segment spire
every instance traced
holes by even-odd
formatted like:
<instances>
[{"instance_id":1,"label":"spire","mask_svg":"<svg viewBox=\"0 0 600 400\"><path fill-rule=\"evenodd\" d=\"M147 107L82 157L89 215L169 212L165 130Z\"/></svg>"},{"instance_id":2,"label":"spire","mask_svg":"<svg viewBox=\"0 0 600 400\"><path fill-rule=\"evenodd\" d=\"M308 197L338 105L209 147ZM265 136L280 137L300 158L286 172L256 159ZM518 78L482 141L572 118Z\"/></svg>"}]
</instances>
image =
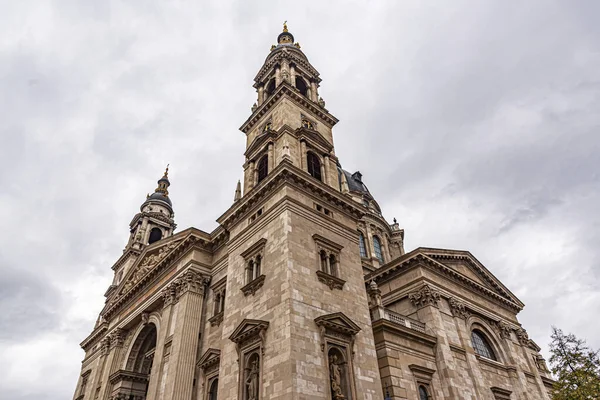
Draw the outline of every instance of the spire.
<instances>
[{"instance_id":1,"label":"spire","mask_svg":"<svg viewBox=\"0 0 600 400\"><path fill-rule=\"evenodd\" d=\"M287 25L287 21L285 21L283 25L283 30L278 36L277 41L278 45L285 44L291 45L294 43L294 39L293 34L289 33Z\"/></svg>"},{"instance_id":2,"label":"spire","mask_svg":"<svg viewBox=\"0 0 600 400\"><path fill-rule=\"evenodd\" d=\"M162 178L157 181L158 185L156 189L155 188L155 193L159 193L165 196L166 197L168 197L168 188L170 185L170 183L168 179L168 174L169 164L167 164L165 171Z\"/></svg>"},{"instance_id":3,"label":"spire","mask_svg":"<svg viewBox=\"0 0 600 400\"><path fill-rule=\"evenodd\" d=\"M236 188L234 198L234 202L235 202L241 199L241 183L239 179L236 186Z\"/></svg>"},{"instance_id":4,"label":"spire","mask_svg":"<svg viewBox=\"0 0 600 400\"><path fill-rule=\"evenodd\" d=\"M287 19L285 22L284 20L283 27L283 32L288 32L287 23Z\"/></svg>"}]
</instances>

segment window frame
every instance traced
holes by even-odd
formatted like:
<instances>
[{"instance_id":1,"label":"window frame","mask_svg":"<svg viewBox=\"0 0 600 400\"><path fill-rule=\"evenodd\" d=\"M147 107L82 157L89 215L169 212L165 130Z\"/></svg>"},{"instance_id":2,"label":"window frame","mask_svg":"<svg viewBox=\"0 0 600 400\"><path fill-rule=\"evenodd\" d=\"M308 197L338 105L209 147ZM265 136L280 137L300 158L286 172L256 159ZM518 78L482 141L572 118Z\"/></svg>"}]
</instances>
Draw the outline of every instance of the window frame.
<instances>
[{"instance_id":1,"label":"window frame","mask_svg":"<svg viewBox=\"0 0 600 400\"><path fill-rule=\"evenodd\" d=\"M476 355L492 361L499 362L498 356L488 337L482 330L476 327L471 329L471 345ZM477 344L475 338L477 338L479 342Z\"/></svg>"},{"instance_id":2,"label":"window frame","mask_svg":"<svg viewBox=\"0 0 600 400\"><path fill-rule=\"evenodd\" d=\"M261 182L265 179L266 179L269 173L269 158L268 154L265 154L258 159L256 170L257 168L257 185Z\"/></svg>"},{"instance_id":3,"label":"window frame","mask_svg":"<svg viewBox=\"0 0 600 400\"><path fill-rule=\"evenodd\" d=\"M359 253L362 259L363 258L368 258L368 252L366 244L366 240L364 234L360 230L358 231L359 235Z\"/></svg>"},{"instance_id":4,"label":"window frame","mask_svg":"<svg viewBox=\"0 0 600 400\"><path fill-rule=\"evenodd\" d=\"M314 178L322 182L323 178L321 169L322 167L322 162L320 158L317 154L312 151L308 151L306 154L307 172ZM318 168L315 169L315 163Z\"/></svg>"},{"instance_id":5,"label":"window frame","mask_svg":"<svg viewBox=\"0 0 600 400\"><path fill-rule=\"evenodd\" d=\"M373 247L375 255L375 256L381 264L385 264L385 259L383 253L383 249L380 237L376 235L373 235Z\"/></svg>"}]
</instances>

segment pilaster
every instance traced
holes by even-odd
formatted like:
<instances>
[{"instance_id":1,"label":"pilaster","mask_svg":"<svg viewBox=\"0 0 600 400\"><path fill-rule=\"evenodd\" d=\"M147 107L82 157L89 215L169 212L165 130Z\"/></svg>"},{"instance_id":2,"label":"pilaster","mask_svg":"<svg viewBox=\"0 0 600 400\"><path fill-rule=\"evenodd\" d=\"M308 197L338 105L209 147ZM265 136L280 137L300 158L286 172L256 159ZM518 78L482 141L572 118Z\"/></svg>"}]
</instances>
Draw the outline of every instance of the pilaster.
<instances>
[{"instance_id":1,"label":"pilaster","mask_svg":"<svg viewBox=\"0 0 600 400\"><path fill-rule=\"evenodd\" d=\"M171 352L169 359L169 371L163 398L171 400L190 400L192 395L198 344L202 318L203 303L206 284L209 282L209 278L197 271L188 268L175 282L176 292L176 298L178 302L178 314L174 329Z\"/></svg>"}]
</instances>

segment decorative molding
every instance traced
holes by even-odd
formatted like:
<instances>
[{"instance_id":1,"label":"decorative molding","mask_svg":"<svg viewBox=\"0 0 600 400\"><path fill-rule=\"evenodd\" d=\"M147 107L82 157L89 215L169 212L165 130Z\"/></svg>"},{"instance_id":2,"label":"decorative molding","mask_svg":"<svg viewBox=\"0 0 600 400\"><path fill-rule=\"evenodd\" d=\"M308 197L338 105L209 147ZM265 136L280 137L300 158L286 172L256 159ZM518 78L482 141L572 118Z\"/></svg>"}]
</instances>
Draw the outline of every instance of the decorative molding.
<instances>
[{"instance_id":1,"label":"decorative molding","mask_svg":"<svg viewBox=\"0 0 600 400\"><path fill-rule=\"evenodd\" d=\"M467 319L470 315L470 313L466 308L465 304L459 301L452 297L451 296L448 300L450 308L451 311L453 316L463 319Z\"/></svg>"},{"instance_id":2,"label":"decorative molding","mask_svg":"<svg viewBox=\"0 0 600 400\"><path fill-rule=\"evenodd\" d=\"M264 347L266 331L269 326L269 322L267 321L248 319L244 319L238 326L230 336L229 339L237 345L238 352L244 348L257 342L259 342L261 347L261 353L264 353Z\"/></svg>"},{"instance_id":3,"label":"decorative molding","mask_svg":"<svg viewBox=\"0 0 600 400\"><path fill-rule=\"evenodd\" d=\"M505 389L497 387L491 387L490 389L492 392L494 396L495 400L510 400L510 397L512 393L513 392L506 389Z\"/></svg>"},{"instance_id":4,"label":"decorative molding","mask_svg":"<svg viewBox=\"0 0 600 400\"><path fill-rule=\"evenodd\" d=\"M350 349L354 355L353 347L354 343L354 336L361 330L359 326L343 313L339 312L318 317L314 320L319 329L321 341L321 350L324 351L326 346L326 337L328 336L333 337L338 339L342 339L350 344Z\"/></svg>"},{"instance_id":5,"label":"decorative molding","mask_svg":"<svg viewBox=\"0 0 600 400\"><path fill-rule=\"evenodd\" d=\"M419 308L427 306L431 306L438 307L438 303L440 299L439 292L431 288L428 284L424 284L421 288L416 291L409 294L409 299L415 307Z\"/></svg>"},{"instance_id":6,"label":"decorative molding","mask_svg":"<svg viewBox=\"0 0 600 400\"><path fill-rule=\"evenodd\" d=\"M258 289L260 289L264 284L264 283L266 276L262 274L244 286L240 289L244 294L246 296L251 295L249 294L254 295Z\"/></svg>"},{"instance_id":7,"label":"decorative molding","mask_svg":"<svg viewBox=\"0 0 600 400\"><path fill-rule=\"evenodd\" d=\"M343 248L344 247L334 242L327 238L317 234L314 234L312 237L316 244L319 249L327 250L331 252L335 252L339 253Z\"/></svg>"},{"instance_id":8,"label":"decorative molding","mask_svg":"<svg viewBox=\"0 0 600 400\"><path fill-rule=\"evenodd\" d=\"M175 284L177 297L177 299L188 292L194 293L200 295L204 295L205 290L206 286L210 283L211 278L209 275L205 275L199 272L192 269L188 269L182 274L174 280L173 284Z\"/></svg>"},{"instance_id":9,"label":"decorative molding","mask_svg":"<svg viewBox=\"0 0 600 400\"><path fill-rule=\"evenodd\" d=\"M144 383L148 382L149 378L147 374L124 370L119 370L109 376L109 381L112 385L120 381L135 382Z\"/></svg>"},{"instance_id":10,"label":"decorative molding","mask_svg":"<svg viewBox=\"0 0 600 400\"><path fill-rule=\"evenodd\" d=\"M90 335L80 343L82 349L87 352L99 339L103 335L107 332L108 328L108 322L103 322L95 328Z\"/></svg>"},{"instance_id":11,"label":"decorative molding","mask_svg":"<svg viewBox=\"0 0 600 400\"><path fill-rule=\"evenodd\" d=\"M225 312L221 311L209 319L211 326L219 326L222 322L224 317L224 313Z\"/></svg>"},{"instance_id":12,"label":"decorative molding","mask_svg":"<svg viewBox=\"0 0 600 400\"><path fill-rule=\"evenodd\" d=\"M220 357L221 351L213 348L209 348L202 356L199 360L197 364L198 367L203 370L204 374L207 375L213 372L219 368L220 362Z\"/></svg>"},{"instance_id":13,"label":"decorative molding","mask_svg":"<svg viewBox=\"0 0 600 400\"><path fill-rule=\"evenodd\" d=\"M530 341L529 337L525 329L521 328L515 329L515 333L517 337L517 339L520 345L524 346L528 346Z\"/></svg>"},{"instance_id":14,"label":"decorative molding","mask_svg":"<svg viewBox=\"0 0 600 400\"><path fill-rule=\"evenodd\" d=\"M324 272L320 270L317 270L316 272L319 281L327 285L330 289L331 290L336 289L343 290L344 285L346 281L342 279Z\"/></svg>"},{"instance_id":15,"label":"decorative molding","mask_svg":"<svg viewBox=\"0 0 600 400\"><path fill-rule=\"evenodd\" d=\"M117 328L107 336L110 338L109 341L110 349L112 349L116 347L122 347L124 343L125 339L127 335L127 331L121 328Z\"/></svg>"},{"instance_id":16,"label":"decorative molding","mask_svg":"<svg viewBox=\"0 0 600 400\"><path fill-rule=\"evenodd\" d=\"M409 367L413 375L418 381L427 383L431 382L433 375L436 371L436 370L425 367L420 365L414 364L410 364Z\"/></svg>"},{"instance_id":17,"label":"decorative molding","mask_svg":"<svg viewBox=\"0 0 600 400\"><path fill-rule=\"evenodd\" d=\"M244 259L248 260L258 255L260 255L264 257L264 250L267 240L268 239L262 238L261 239L247 249L243 252L242 251L241 255Z\"/></svg>"},{"instance_id":18,"label":"decorative molding","mask_svg":"<svg viewBox=\"0 0 600 400\"><path fill-rule=\"evenodd\" d=\"M491 324L502 338L506 339L510 339L511 337L512 328L509 324L504 321L501 320L501 321L494 323Z\"/></svg>"}]
</instances>

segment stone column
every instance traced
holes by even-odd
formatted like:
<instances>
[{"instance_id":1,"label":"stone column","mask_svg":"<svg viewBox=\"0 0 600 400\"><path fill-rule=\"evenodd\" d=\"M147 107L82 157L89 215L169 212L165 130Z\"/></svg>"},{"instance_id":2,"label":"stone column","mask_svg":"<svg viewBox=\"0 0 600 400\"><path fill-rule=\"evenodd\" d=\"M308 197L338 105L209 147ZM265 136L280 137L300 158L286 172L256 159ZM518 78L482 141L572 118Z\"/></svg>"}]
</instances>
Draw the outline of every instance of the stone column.
<instances>
[{"instance_id":1,"label":"stone column","mask_svg":"<svg viewBox=\"0 0 600 400\"><path fill-rule=\"evenodd\" d=\"M296 87L296 78L295 67L292 63L292 65L290 65L290 79L292 86Z\"/></svg>"},{"instance_id":2,"label":"stone column","mask_svg":"<svg viewBox=\"0 0 600 400\"><path fill-rule=\"evenodd\" d=\"M102 388L99 395L99 399L107 400L111 394L112 386L109 381L109 377L115 370L115 364L118 363L119 357L119 351L122 347L122 336L120 331L117 335L116 331L108 335L102 342L101 347L102 345L101 353L104 358L105 356L101 380L102 384ZM120 345L115 346L115 342L120 340Z\"/></svg>"},{"instance_id":3,"label":"stone column","mask_svg":"<svg viewBox=\"0 0 600 400\"><path fill-rule=\"evenodd\" d=\"M264 86L262 85L261 84L258 88L258 105L260 106L264 101Z\"/></svg>"},{"instance_id":4,"label":"stone column","mask_svg":"<svg viewBox=\"0 0 600 400\"><path fill-rule=\"evenodd\" d=\"M315 102L318 102L318 96L317 87L317 83L314 81L312 81L311 84L311 100Z\"/></svg>"},{"instance_id":5,"label":"stone column","mask_svg":"<svg viewBox=\"0 0 600 400\"><path fill-rule=\"evenodd\" d=\"M438 308L438 303L442 301L438 292L432 287L426 284L416 291L409 294L409 298L412 304L417 308L418 320L425 323L427 328L427 333L437 337L436 354L436 368L442 381L448 382L452 382L458 373L454 356L449 346L450 341L447 335L445 325L441 314ZM460 393L458 388L450 385L447 388L449 392L449 399L457 400L465 398L475 398L482 399L486 397L478 393L475 397L469 396L464 393Z\"/></svg>"},{"instance_id":6,"label":"stone column","mask_svg":"<svg viewBox=\"0 0 600 400\"><path fill-rule=\"evenodd\" d=\"M281 83L281 71L280 67L277 67L275 71L275 86L278 87Z\"/></svg>"},{"instance_id":7,"label":"stone column","mask_svg":"<svg viewBox=\"0 0 600 400\"><path fill-rule=\"evenodd\" d=\"M325 175L324 183L325 183L330 186L332 186L330 176L330 159L329 154L325 154L323 158L324 169Z\"/></svg>"},{"instance_id":8,"label":"stone column","mask_svg":"<svg viewBox=\"0 0 600 400\"><path fill-rule=\"evenodd\" d=\"M208 282L209 278L194 270L188 269L175 281L178 301L178 315L173 336L172 348L169 363L170 367L163 399L176 400L190 400L192 395L196 360L202 317L204 295L205 287Z\"/></svg>"},{"instance_id":9,"label":"stone column","mask_svg":"<svg viewBox=\"0 0 600 400\"><path fill-rule=\"evenodd\" d=\"M302 169L305 171L307 171L306 159L307 152L306 147L306 142L303 140L300 141L301 149L301 158L300 162L301 168Z\"/></svg>"},{"instance_id":10,"label":"stone column","mask_svg":"<svg viewBox=\"0 0 600 400\"><path fill-rule=\"evenodd\" d=\"M146 400L154 400L160 398L159 391L160 384L163 378L162 376L165 366L164 353L166 340L169 336L170 328L173 310L176 299L176 293L174 284L170 284L162 291L163 303L163 308L160 325L159 332L157 332L157 338L153 366L149 380Z\"/></svg>"},{"instance_id":11,"label":"stone column","mask_svg":"<svg viewBox=\"0 0 600 400\"><path fill-rule=\"evenodd\" d=\"M249 184L249 189L252 189L255 185L255 162L253 161L249 161L248 166L248 171L247 176Z\"/></svg>"},{"instance_id":12,"label":"stone column","mask_svg":"<svg viewBox=\"0 0 600 400\"><path fill-rule=\"evenodd\" d=\"M269 173L274 169L275 165L275 160L273 147L274 147L272 142L269 142L268 147L268 163Z\"/></svg>"}]
</instances>

